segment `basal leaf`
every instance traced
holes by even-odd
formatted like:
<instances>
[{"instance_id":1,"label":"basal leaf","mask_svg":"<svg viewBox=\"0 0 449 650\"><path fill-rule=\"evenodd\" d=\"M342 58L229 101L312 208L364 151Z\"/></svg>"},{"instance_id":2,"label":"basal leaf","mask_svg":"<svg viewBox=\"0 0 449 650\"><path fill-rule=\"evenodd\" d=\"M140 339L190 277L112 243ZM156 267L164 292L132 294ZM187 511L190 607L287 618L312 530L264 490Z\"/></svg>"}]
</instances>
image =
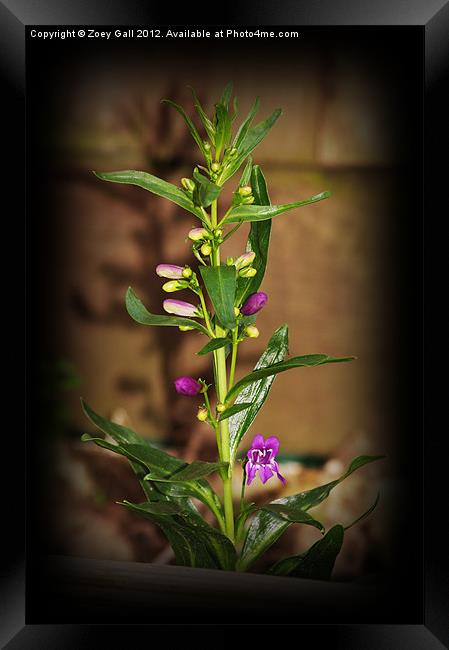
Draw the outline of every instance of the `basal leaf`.
<instances>
[{"instance_id":1,"label":"basal leaf","mask_svg":"<svg viewBox=\"0 0 449 650\"><path fill-rule=\"evenodd\" d=\"M247 385L262 378L281 373L290 369L298 367L312 367L325 364L343 362L353 360L355 357L348 357L338 358L323 354L311 354L291 358L285 361L282 361L267 367L261 368L250 373L238 381L228 392L226 398L226 402L232 401L241 391Z\"/></svg>"},{"instance_id":2,"label":"basal leaf","mask_svg":"<svg viewBox=\"0 0 449 650\"><path fill-rule=\"evenodd\" d=\"M268 572L270 575L285 576L291 576L319 580L330 580L335 561L341 549L344 537L344 528L340 525L335 525L327 532L325 536L310 547L306 553L286 558L276 563Z\"/></svg>"},{"instance_id":3,"label":"basal leaf","mask_svg":"<svg viewBox=\"0 0 449 650\"><path fill-rule=\"evenodd\" d=\"M212 302L217 317L221 325L226 329L232 329L236 325L234 310L234 305L236 286L236 271L234 266L219 266L213 267L205 266L201 266L200 271L209 296Z\"/></svg>"},{"instance_id":4,"label":"basal leaf","mask_svg":"<svg viewBox=\"0 0 449 650\"><path fill-rule=\"evenodd\" d=\"M285 212L293 209L320 201L329 197L330 193L326 191L305 200L281 205L277 205L261 206L253 204L249 205L241 205L232 207L223 223L242 222L251 222L267 220Z\"/></svg>"},{"instance_id":5,"label":"basal leaf","mask_svg":"<svg viewBox=\"0 0 449 650\"><path fill-rule=\"evenodd\" d=\"M200 209L194 205L191 199L180 189L174 185L145 172L132 170L124 170L126 171L106 172L93 172L97 177L103 180L112 182L135 185L169 200L203 220L204 217Z\"/></svg>"},{"instance_id":6,"label":"basal leaf","mask_svg":"<svg viewBox=\"0 0 449 650\"><path fill-rule=\"evenodd\" d=\"M192 327L197 330L208 336L207 329L200 323L192 319L183 317L163 315L156 315L149 312L134 292L130 286L127 291L125 300L128 313L135 321L141 324L151 326L187 326Z\"/></svg>"},{"instance_id":7,"label":"basal leaf","mask_svg":"<svg viewBox=\"0 0 449 650\"><path fill-rule=\"evenodd\" d=\"M276 541L289 526L291 522L283 520L266 510L262 510L256 513L247 531L244 544L239 561L239 570L246 570ZM300 493L275 500L271 505L278 504L303 511L307 510L318 505L329 496L331 490L344 480L356 470L369 463L383 458L383 456L360 456L353 460L343 475L337 479L321 486Z\"/></svg>"},{"instance_id":8,"label":"basal leaf","mask_svg":"<svg viewBox=\"0 0 449 650\"><path fill-rule=\"evenodd\" d=\"M247 384L240 392L235 401L234 406L245 403L251 403L252 406L240 413L234 415L229 419L230 441L230 448L231 462L234 461L238 448L242 439L250 427L267 398L276 375L272 375L261 379L255 382ZM288 325L284 324L276 330L270 339L265 350L259 359L254 369L255 371L265 367L270 366L283 359L288 350Z\"/></svg>"}]
</instances>

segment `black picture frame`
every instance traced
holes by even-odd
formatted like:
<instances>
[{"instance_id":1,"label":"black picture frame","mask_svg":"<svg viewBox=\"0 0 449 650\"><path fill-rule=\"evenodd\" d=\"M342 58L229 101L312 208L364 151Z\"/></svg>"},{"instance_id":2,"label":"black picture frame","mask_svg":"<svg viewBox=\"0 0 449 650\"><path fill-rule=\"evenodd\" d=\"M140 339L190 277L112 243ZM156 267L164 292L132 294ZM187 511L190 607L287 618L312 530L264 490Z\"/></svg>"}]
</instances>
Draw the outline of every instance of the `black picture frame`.
<instances>
[{"instance_id":1,"label":"black picture frame","mask_svg":"<svg viewBox=\"0 0 449 650\"><path fill-rule=\"evenodd\" d=\"M422 283L423 241L432 245L431 253L427 258L428 287L435 280L444 285L443 261L445 257L440 227L447 212L444 202L445 161L437 162L447 125L448 106L444 99L449 59L449 4L440 0L425 3L417 0L402 3L334 0L275 4L262 0L255 10L247 4L232 15L227 9L221 22L226 25L391 25L398 26L415 25L423 30L425 78L424 111L423 199L422 228L417 236L418 248L416 252L418 285L410 288L416 295L416 347L410 352L416 355L417 384L421 395L422 367L427 354L423 354L423 288ZM376 649L399 648L431 650L449 646L449 596L444 528L445 462L444 387L431 386L427 389L432 395L430 414L423 429L424 502L423 527L415 532L423 538L424 560L423 596L424 604L422 623L385 625L307 625L303 635L319 638L321 646L332 642L335 647ZM169 24L171 16L154 12L137 0L127 2L99 0L95 3L47 0L36 3L16 0L0 3L0 61L7 114L4 132L6 147L4 178L8 178L8 193L15 189L14 210L17 215L25 213L24 174L8 170L25 170L25 28L29 25L106 25ZM18 515L14 523L9 525L5 549L2 556L1 633L2 648L78 648L97 647L99 643L128 647L132 633L142 631L142 625L27 625L25 613L25 491L21 487L26 479L22 464L17 463L3 474L6 495L14 483L13 509ZM8 293L8 313L23 314L22 297L25 288L16 277L14 283L19 289ZM15 431L14 454L17 459L24 450L26 440L20 436L16 413L11 415L10 427ZM187 630L193 635L199 626L173 626L172 642L185 636ZM23 341L20 334L13 353L9 351L4 356L17 368ZM17 216L14 233L8 234L23 252L21 222ZM444 342L444 322L432 329L432 340ZM426 310L437 316L440 302L428 301L426 292ZM8 465L9 447L5 447L4 464ZM437 355L429 346L427 352L435 360ZM18 335L13 325L10 340ZM11 277L7 266L2 277ZM416 417L421 418L419 404ZM177 23L186 17L178 15Z\"/></svg>"}]
</instances>

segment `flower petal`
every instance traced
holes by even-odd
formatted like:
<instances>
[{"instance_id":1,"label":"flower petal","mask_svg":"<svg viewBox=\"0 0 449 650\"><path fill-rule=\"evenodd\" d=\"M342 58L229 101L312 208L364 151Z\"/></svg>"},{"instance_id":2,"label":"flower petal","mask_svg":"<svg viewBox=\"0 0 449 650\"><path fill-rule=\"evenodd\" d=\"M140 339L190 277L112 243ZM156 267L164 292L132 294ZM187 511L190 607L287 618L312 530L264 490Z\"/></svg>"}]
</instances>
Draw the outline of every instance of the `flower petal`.
<instances>
[{"instance_id":1,"label":"flower petal","mask_svg":"<svg viewBox=\"0 0 449 650\"><path fill-rule=\"evenodd\" d=\"M264 444L266 449L271 449L272 451L271 458L273 458L277 455L279 448L280 444L279 439L275 436L271 436L266 439Z\"/></svg>"},{"instance_id":2,"label":"flower petal","mask_svg":"<svg viewBox=\"0 0 449 650\"><path fill-rule=\"evenodd\" d=\"M253 449L258 449L262 450L265 446L265 442L263 437L261 434L257 434L254 438L252 442L251 447Z\"/></svg>"},{"instance_id":3,"label":"flower petal","mask_svg":"<svg viewBox=\"0 0 449 650\"><path fill-rule=\"evenodd\" d=\"M245 466L245 470L247 478L247 485L250 485L253 480L255 477L257 469L257 466L250 461L248 461Z\"/></svg>"},{"instance_id":4,"label":"flower petal","mask_svg":"<svg viewBox=\"0 0 449 650\"><path fill-rule=\"evenodd\" d=\"M264 465L259 467L259 475L260 479L264 485L273 475L273 473L271 469L268 465Z\"/></svg>"},{"instance_id":5,"label":"flower petal","mask_svg":"<svg viewBox=\"0 0 449 650\"><path fill-rule=\"evenodd\" d=\"M286 480L280 473L278 464L276 461L272 461L270 464L272 468L273 468L279 480L285 485L287 481Z\"/></svg>"}]
</instances>

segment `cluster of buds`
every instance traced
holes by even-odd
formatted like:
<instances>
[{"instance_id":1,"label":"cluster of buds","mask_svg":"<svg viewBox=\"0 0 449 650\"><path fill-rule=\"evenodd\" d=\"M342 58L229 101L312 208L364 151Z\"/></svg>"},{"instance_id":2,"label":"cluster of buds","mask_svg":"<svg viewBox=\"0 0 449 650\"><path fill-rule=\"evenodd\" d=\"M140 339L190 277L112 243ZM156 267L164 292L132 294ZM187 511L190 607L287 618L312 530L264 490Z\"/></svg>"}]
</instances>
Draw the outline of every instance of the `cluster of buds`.
<instances>
[{"instance_id":1,"label":"cluster of buds","mask_svg":"<svg viewBox=\"0 0 449 650\"><path fill-rule=\"evenodd\" d=\"M162 287L165 292L170 293L184 289L190 289L196 293L198 289L198 283L196 275L188 265L183 267L171 264L159 264L156 268L156 274L160 277L169 279ZM168 299L163 301L163 307L166 312L175 315L185 317L203 317L203 313L201 307L188 302L172 299ZM180 331L188 331L194 328L188 326L179 326Z\"/></svg>"},{"instance_id":2,"label":"cluster of buds","mask_svg":"<svg viewBox=\"0 0 449 650\"><path fill-rule=\"evenodd\" d=\"M197 228L199 227L189 230L188 237L193 243L193 251L195 255L199 251L204 257L208 257L212 253L214 245L220 245L222 241L223 230L221 228L215 229L212 233L205 228Z\"/></svg>"},{"instance_id":3,"label":"cluster of buds","mask_svg":"<svg viewBox=\"0 0 449 650\"><path fill-rule=\"evenodd\" d=\"M255 199L252 193L252 189L250 185L244 186L239 187L236 194L240 204L248 205L254 203Z\"/></svg>"},{"instance_id":4,"label":"cluster of buds","mask_svg":"<svg viewBox=\"0 0 449 650\"><path fill-rule=\"evenodd\" d=\"M239 276L245 278L250 278L254 277L257 273L257 269L251 266L255 258L255 252L247 252L240 256L234 263Z\"/></svg>"}]
</instances>

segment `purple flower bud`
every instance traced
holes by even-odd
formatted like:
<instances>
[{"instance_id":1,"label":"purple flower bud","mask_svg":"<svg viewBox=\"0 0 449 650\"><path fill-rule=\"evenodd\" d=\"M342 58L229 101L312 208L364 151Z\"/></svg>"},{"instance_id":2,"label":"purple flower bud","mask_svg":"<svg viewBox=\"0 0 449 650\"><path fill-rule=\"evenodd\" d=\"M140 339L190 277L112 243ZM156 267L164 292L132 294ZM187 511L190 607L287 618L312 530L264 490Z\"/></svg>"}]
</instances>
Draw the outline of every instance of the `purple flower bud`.
<instances>
[{"instance_id":1,"label":"purple flower bud","mask_svg":"<svg viewBox=\"0 0 449 650\"><path fill-rule=\"evenodd\" d=\"M156 268L156 274L161 277L172 279L179 279L183 278L183 272L184 268L176 265L168 264L159 264Z\"/></svg>"},{"instance_id":2,"label":"purple flower bud","mask_svg":"<svg viewBox=\"0 0 449 650\"><path fill-rule=\"evenodd\" d=\"M188 396L194 396L198 394L201 390L201 386L199 382L193 378L188 376L184 376L176 379L175 384L176 391L180 394Z\"/></svg>"},{"instance_id":3,"label":"purple flower bud","mask_svg":"<svg viewBox=\"0 0 449 650\"><path fill-rule=\"evenodd\" d=\"M257 292L250 295L245 302L240 311L243 315L248 316L252 315L256 313L262 309L266 303L268 299L267 293L262 292Z\"/></svg>"},{"instance_id":4,"label":"purple flower bud","mask_svg":"<svg viewBox=\"0 0 449 650\"><path fill-rule=\"evenodd\" d=\"M172 299L167 299L163 301L163 307L165 311L171 314L188 317L196 317L199 315L196 306L190 303L184 301Z\"/></svg>"}]
</instances>

